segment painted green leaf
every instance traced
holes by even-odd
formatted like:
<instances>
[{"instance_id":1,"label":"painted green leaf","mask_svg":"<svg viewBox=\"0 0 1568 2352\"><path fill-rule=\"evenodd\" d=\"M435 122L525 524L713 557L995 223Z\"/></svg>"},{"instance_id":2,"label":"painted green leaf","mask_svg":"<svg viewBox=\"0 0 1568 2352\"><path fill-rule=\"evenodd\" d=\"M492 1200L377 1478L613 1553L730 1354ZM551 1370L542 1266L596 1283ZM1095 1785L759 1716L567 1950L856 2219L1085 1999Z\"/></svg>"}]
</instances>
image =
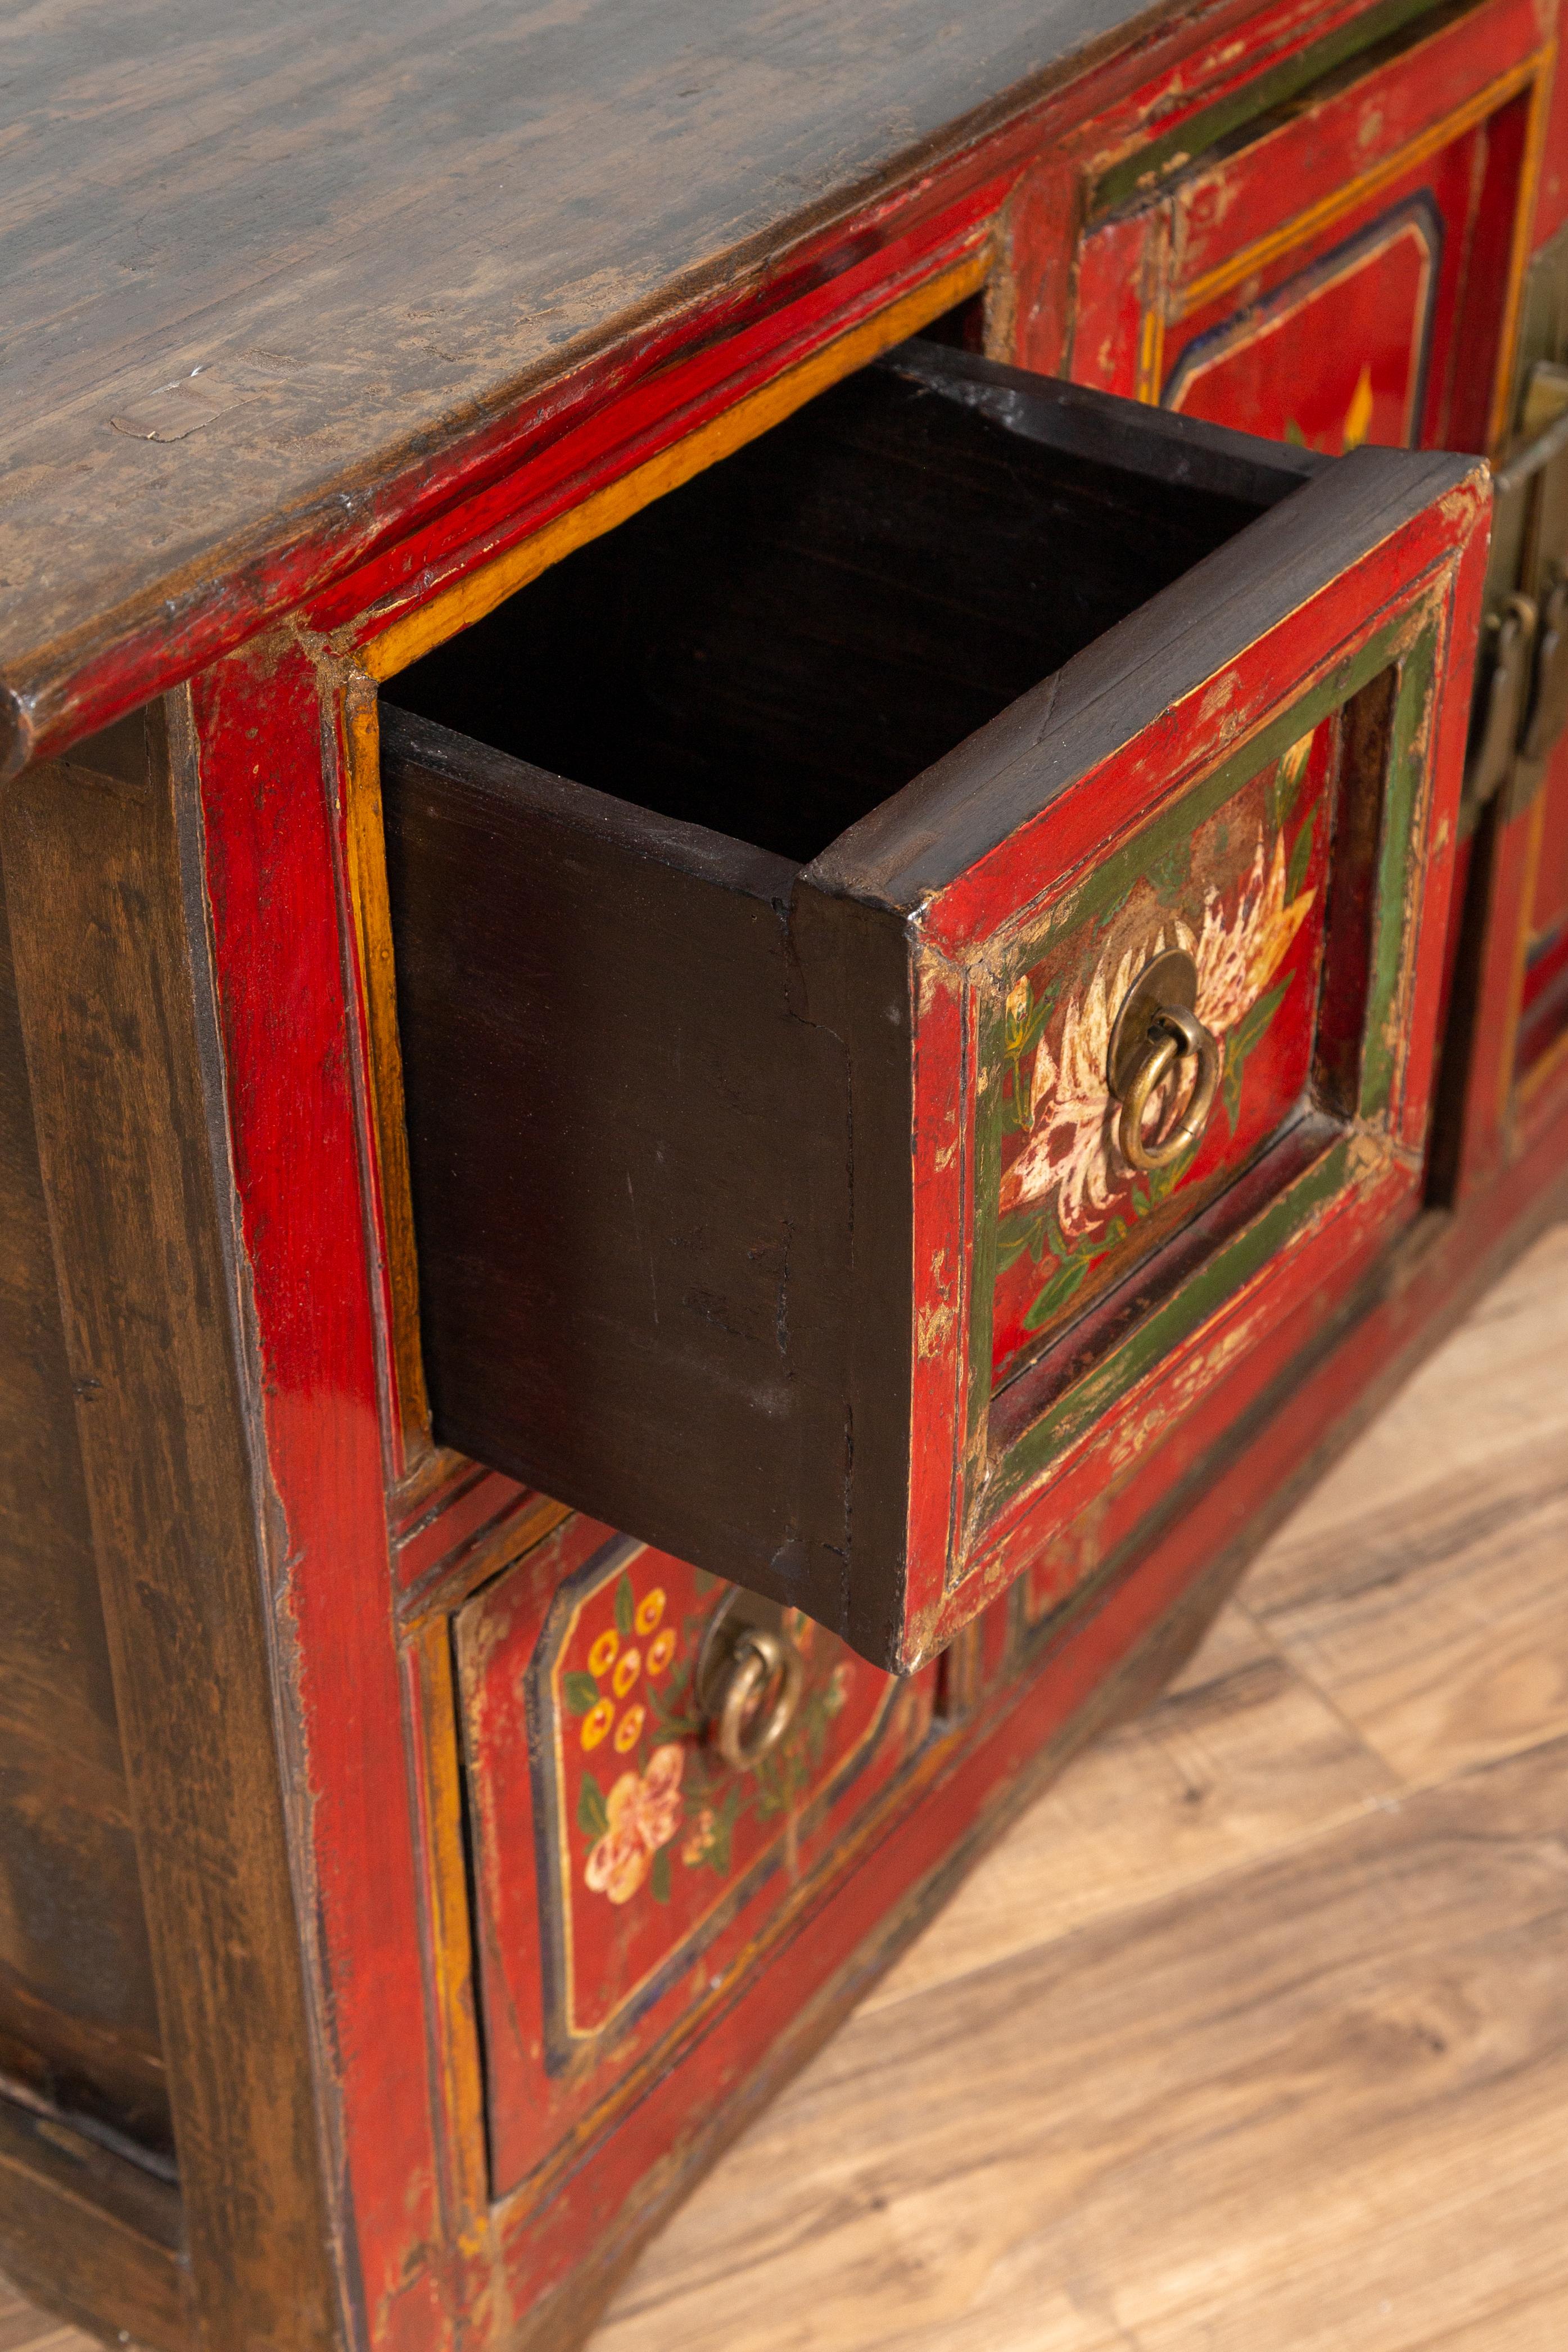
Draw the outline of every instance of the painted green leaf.
<instances>
[{"instance_id":1,"label":"painted green leaf","mask_svg":"<svg viewBox=\"0 0 1568 2352\"><path fill-rule=\"evenodd\" d=\"M1151 1207L1160 1205L1169 1197L1182 1179L1185 1170L1185 1161L1179 1160L1152 1172L1148 1181L1148 1195Z\"/></svg>"},{"instance_id":2,"label":"painted green leaf","mask_svg":"<svg viewBox=\"0 0 1568 2352\"><path fill-rule=\"evenodd\" d=\"M1147 878L1151 887L1161 900L1167 901L1176 897L1186 878L1191 854L1190 837L1183 836L1149 866Z\"/></svg>"},{"instance_id":3,"label":"painted green leaf","mask_svg":"<svg viewBox=\"0 0 1568 2352\"><path fill-rule=\"evenodd\" d=\"M634 1593L629 1578L623 1571L616 1585L614 1600L614 1612L617 1628L622 1639L630 1639L634 1630Z\"/></svg>"},{"instance_id":4,"label":"painted green leaf","mask_svg":"<svg viewBox=\"0 0 1568 2352\"><path fill-rule=\"evenodd\" d=\"M1281 826L1290 824L1311 770L1310 739L1306 755L1292 763L1291 753L1287 752L1276 765L1270 795L1278 805ZM1315 809L1312 821L1316 822Z\"/></svg>"},{"instance_id":5,"label":"painted green leaf","mask_svg":"<svg viewBox=\"0 0 1568 2352\"><path fill-rule=\"evenodd\" d=\"M580 1789L577 1810L578 1826L586 1838L596 1841L604 1835L610 1827L603 1793L592 1773L585 1772Z\"/></svg>"},{"instance_id":6,"label":"painted green leaf","mask_svg":"<svg viewBox=\"0 0 1568 2352\"><path fill-rule=\"evenodd\" d=\"M650 1890L653 1899L661 1903L668 1903L671 1898L671 1870L668 1847L660 1847L653 1857L650 1877Z\"/></svg>"},{"instance_id":7,"label":"painted green leaf","mask_svg":"<svg viewBox=\"0 0 1568 2352\"><path fill-rule=\"evenodd\" d=\"M1226 1064L1221 1094L1230 1132L1234 1136L1238 1121L1246 1065L1250 1053L1267 1031L1291 983L1289 978L1258 999L1226 1038Z\"/></svg>"},{"instance_id":8,"label":"painted green leaf","mask_svg":"<svg viewBox=\"0 0 1568 2352\"><path fill-rule=\"evenodd\" d=\"M1288 866L1286 894L1287 902L1291 901L1299 895L1311 861L1317 827L1317 811L1315 807L1307 821L1300 828L1291 850Z\"/></svg>"},{"instance_id":9,"label":"painted green leaf","mask_svg":"<svg viewBox=\"0 0 1568 2352\"><path fill-rule=\"evenodd\" d=\"M1022 1221L1009 1219L999 1224L997 1265L998 1274L1006 1271L1027 1253L1038 1264L1045 1244L1044 1219L1037 1213Z\"/></svg>"},{"instance_id":10,"label":"painted green leaf","mask_svg":"<svg viewBox=\"0 0 1568 2352\"><path fill-rule=\"evenodd\" d=\"M574 1715L582 1716L590 1712L600 1697L597 1680L590 1674L579 1671L569 1673L563 1679L563 1695L568 1707Z\"/></svg>"},{"instance_id":11,"label":"painted green leaf","mask_svg":"<svg viewBox=\"0 0 1568 2352\"><path fill-rule=\"evenodd\" d=\"M1043 1328L1072 1297L1089 1270L1090 1259L1085 1256L1063 1264L1038 1294L1022 1318L1023 1328L1032 1332Z\"/></svg>"},{"instance_id":12,"label":"painted green leaf","mask_svg":"<svg viewBox=\"0 0 1568 2352\"><path fill-rule=\"evenodd\" d=\"M664 1698L666 1707L673 1711L684 1696L692 1675L694 1661L691 1657L679 1658L665 1679L664 1685Z\"/></svg>"},{"instance_id":13,"label":"painted green leaf","mask_svg":"<svg viewBox=\"0 0 1568 2352\"><path fill-rule=\"evenodd\" d=\"M652 1699L658 1724L658 1731L661 1738L694 1738L705 1728L705 1718L700 1716L683 1715L667 1708L650 1686L649 1695Z\"/></svg>"},{"instance_id":14,"label":"painted green leaf","mask_svg":"<svg viewBox=\"0 0 1568 2352\"><path fill-rule=\"evenodd\" d=\"M1062 987L1062 977L1059 975L1047 982L1034 1000L1030 1014L1023 1034L1023 1050L1028 1051L1038 1040L1055 1007Z\"/></svg>"},{"instance_id":15,"label":"painted green leaf","mask_svg":"<svg viewBox=\"0 0 1568 2352\"><path fill-rule=\"evenodd\" d=\"M716 1875L726 1876L732 1867L732 1839L737 1822L755 1790L754 1782L744 1801L741 1790L732 1783L716 1809L707 1852L705 1858Z\"/></svg>"},{"instance_id":16,"label":"painted green leaf","mask_svg":"<svg viewBox=\"0 0 1568 2352\"><path fill-rule=\"evenodd\" d=\"M1304 448L1310 446L1303 430L1294 418L1289 418L1286 423L1283 438L1287 444Z\"/></svg>"}]
</instances>

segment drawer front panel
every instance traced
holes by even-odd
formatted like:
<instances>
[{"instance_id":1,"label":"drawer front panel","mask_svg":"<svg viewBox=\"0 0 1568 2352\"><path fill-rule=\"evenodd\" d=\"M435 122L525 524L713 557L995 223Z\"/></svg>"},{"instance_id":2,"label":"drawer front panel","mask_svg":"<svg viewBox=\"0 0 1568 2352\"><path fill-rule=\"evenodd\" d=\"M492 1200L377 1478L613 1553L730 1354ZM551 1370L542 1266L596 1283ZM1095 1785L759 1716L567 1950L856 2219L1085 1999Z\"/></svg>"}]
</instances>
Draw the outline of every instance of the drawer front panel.
<instances>
[{"instance_id":1,"label":"drawer front panel","mask_svg":"<svg viewBox=\"0 0 1568 2352\"><path fill-rule=\"evenodd\" d=\"M1048 1190L1036 1218L1013 1170L1030 1166L1009 1128L1007 1088L977 1087L999 1104L975 1139L975 1320L967 1365L960 1534L947 1552L948 1594L1008 1577L1032 1547L1051 1553L1060 1596L1064 1556L1090 1572L1103 1549L1081 1547L1082 1513L1103 1514L1138 1458L1155 1456L1185 1421L1186 1444L1215 1442L1281 1369L1264 1340L1288 1327L1303 1295L1328 1309L1350 1293L1368 1251L1418 1212L1429 1034L1421 1042L1438 980L1422 902L1433 876L1431 772L1441 619L1432 606L1372 635L1226 764L1176 789L1155 824L1137 827L1119 853L1063 875L1026 926L1009 929L1006 964L972 967L977 1057L1023 1007L1012 970L1040 971L1039 945L1064 922L1072 971L1082 971L1104 929L1094 977L1113 963L1112 985L1070 992L1063 1021L1103 1007L1181 925L1197 950L1199 999L1215 1016L1222 1074L1208 1127L1159 1197L1119 1152L1104 1045L1074 1047L1077 1097L1061 1125L1085 1140L1077 1163L1050 1129L1037 1161ZM984 1300L1008 1300L1022 1262L1043 1281L1036 1351L1020 1357L985 1335ZM1085 1161L1075 1254L1055 1206ZM1006 1246L1021 1228L1044 1240L1040 1261ZM1050 1022L1040 1030L1052 1080L1059 1066ZM1183 908L1207 916L1209 951ZM1151 1503L1169 1476L1135 1481ZM1142 919L1142 935L1130 951L1124 927Z\"/></svg>"},{"instance_id":2,"label":"drawer front panel","mask_svg":"<svg viewBox=\"0 0 1568 2352\"><path fill-rule=\"evenodd\" d=\"M749 1769L734 1770L720 1758L698 1685L705 1639L732 1588L683 1562L582 1518L573 1518L464 1607L457 1622L462 1725L476 1851L475 1877L496 2190L507 2191L627 2095L651 2066L666 2067L697 2023L736 1995L783 1932L836 1874L890 1796L929 1728L935 1670L911 1683L882 1675L797 1612L784 1624L803 1662L800 1695L784 1737Z\"/></svg>"},{"instance_id":3,"label":"drawer front panel","mask_svg":"<svg viewBox=\"0 0 1568 2352\"><path fill-rule=\"evenodd\" d=\"M991 1359L993 1391L1000 1388L1113 1283L1124 1280L1300 1113L1312 1077L1325 942L1338 729L1332 719L1307 733L1204 817L1185 807L1100 868L1076 894L1071 923L1009 990L1005 1013ZM1119 1105L1106 1087L1112 1026L1144 968L1173 945L1191 953L1197 971L1196 1015L1218 1043L1221 1068L1214 1111L1196 1149L1176 1163L1144 1171L1132 1165L1117 1145ZM1170 1080L1154 1099L1150 1126L1168 1121Z\"/></svg>"}]
</instances>

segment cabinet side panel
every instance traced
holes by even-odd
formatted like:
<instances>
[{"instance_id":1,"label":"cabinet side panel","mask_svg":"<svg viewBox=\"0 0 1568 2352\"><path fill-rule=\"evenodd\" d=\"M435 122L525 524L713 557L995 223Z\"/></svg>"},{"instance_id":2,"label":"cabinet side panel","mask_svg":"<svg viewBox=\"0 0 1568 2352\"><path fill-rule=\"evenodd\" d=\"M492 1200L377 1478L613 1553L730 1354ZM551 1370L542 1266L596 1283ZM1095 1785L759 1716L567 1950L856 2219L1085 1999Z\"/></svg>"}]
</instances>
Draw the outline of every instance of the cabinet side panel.
<instances>
[{"instance_id":1,"label":"cabinet side panel","mask_svg":"<svg viewBox=\"0 0 1568 2352\"><path fill-rule=\"evenodd\" d=\"M193 786L186 711L153 705L77 748L70 763L36 764L12 783L3 842L16 993L51 1244L165 2044L197 2345L205 2352L342 2352L346 2330L322 2166L267 1619L268 1527L251 1404L257 1380L244 1319L246 1269L232 1241L225 1133L214 1108L212 975L194 878Z\"/></svg>"},{"instance_id":2,"label":"cabinet side panel","mask_svg":"<svg viewBox=\"0 0 1568 2352\"><path fill-rule=\"evenodd\" d=\"M171 2129L143 1906L22 1042L3 879L0 883L0 2073L66 2112L109 2125L161 2156L171 2151Z\"/></svg>"}]
</instances>

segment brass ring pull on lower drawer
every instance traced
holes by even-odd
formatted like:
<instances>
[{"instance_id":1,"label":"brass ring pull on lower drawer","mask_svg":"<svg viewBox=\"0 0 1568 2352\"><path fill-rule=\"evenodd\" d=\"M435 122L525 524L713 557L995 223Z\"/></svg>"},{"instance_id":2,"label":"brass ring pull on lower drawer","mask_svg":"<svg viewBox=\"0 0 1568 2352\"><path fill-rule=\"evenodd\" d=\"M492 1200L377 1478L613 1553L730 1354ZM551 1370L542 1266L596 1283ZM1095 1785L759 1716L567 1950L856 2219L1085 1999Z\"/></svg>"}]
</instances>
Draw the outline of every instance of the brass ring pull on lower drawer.
<instances>
[{"instance_id":1,"label":"brass ring pull on lower drawer","mask_svg":"<svg viewBox=\"0 0 1568 2352\"><path fill-rule=\"evenodd\" d=\"M779 1605L737 1589L721 1603L708 1627L697 1664L695 1694L722 1760L733 1770L751 1770L780 1742L797 1713L804 1679L804 1660L786 1630Z\"/></svg>"},{"instance_id":2,"label":"brass ring pull on lower drawer","mask_svg":"<svg viewBox=\"0 0 1568 2352\"><path fill-rule=\"evenodd\" d=\"M1108 1058L1108 1080L1120 1107L1114 1135L1121 1155L1134 1168L1147 1172L1171 1166L1198 1143L1214 1106L1221 1071L1218 1044L1196 1013L1197 969L1185 950L1172 949L1156 957L1135 982L1115 1017ZM1151 1100L1166 1080L1191 1076L1184 1106L1165 1132L1146 1137L1144 1124Z\"/></svg>"}]
</instances>

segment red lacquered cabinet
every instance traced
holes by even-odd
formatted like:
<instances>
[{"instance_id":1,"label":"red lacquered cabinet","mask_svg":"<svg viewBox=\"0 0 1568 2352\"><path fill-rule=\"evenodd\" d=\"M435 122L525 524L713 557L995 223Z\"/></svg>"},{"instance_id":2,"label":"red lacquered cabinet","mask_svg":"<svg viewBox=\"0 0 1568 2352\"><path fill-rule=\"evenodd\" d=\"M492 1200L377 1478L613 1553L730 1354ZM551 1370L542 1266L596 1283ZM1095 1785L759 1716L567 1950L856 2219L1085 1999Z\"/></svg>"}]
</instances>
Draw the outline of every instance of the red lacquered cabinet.
<instances>
[{"instance_id":1,"label":"red lacquered cabinet","mask_svg":"<svg viewBox=\"0 0 1568 2352\"><path fill-rule=\"evenodd\" d=\"M748 2111L817 2045L1030 1789L1162 1685L1211 1619L1283 1507L1563 1199L1568 1094L1568 102L1546 0L1239 0L1040 17L1022 0L792 15L675 2L608 47L536 10L394 4L375 58L338 0L298 35L272 0L215 35L177 92L147 53L112 108L64 7L28 18L16 145L57 186L58 217L17 289L0 629L0 1564L9 1771L0 1790L0 2263L30 2294L99 2334L176 2352L538 2352L580 2344L620 2273Z\"/></svg>"}]
</instances>

